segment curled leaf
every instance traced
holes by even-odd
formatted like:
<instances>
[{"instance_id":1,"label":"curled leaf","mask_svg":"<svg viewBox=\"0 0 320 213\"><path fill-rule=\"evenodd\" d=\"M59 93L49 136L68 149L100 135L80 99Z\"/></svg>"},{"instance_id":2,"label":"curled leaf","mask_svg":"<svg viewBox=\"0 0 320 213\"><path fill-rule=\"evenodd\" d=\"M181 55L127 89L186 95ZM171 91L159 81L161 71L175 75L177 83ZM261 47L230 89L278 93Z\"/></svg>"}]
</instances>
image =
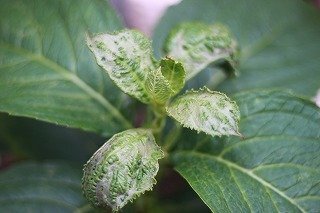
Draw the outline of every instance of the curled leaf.
<instances>
[{"instance_id":1,"label":"curled leaf","mask_svg":"<svg viewBox=\"0 0 320 213\"><path fill-rule=\"evenodd\" d=\"M235 102L231 101L225 94L209 90L209 89L205 87L197 91L190 91L174 100L167 108L167 113L179 122L184 126L195 130L204 132L213 136L230 135L235 135L239 136L241 135L238 130L238 124L240 117L239 109Z\"/></svg>"},{"instance_id":2,"label":"curled leaf","mask_svg":"<svg viewBox=\"0 0 320 213\"><path fill-rule=\"evenodd\" d=\"M164 154L156 143L154 138L150 130L142 129L130 129L115 135L109 140L92 156L84 167L84 174L82 182L83 190L86 197L93 205L103 207L109 206L115 211L117 211L129 202L147 190L151 190L156 181L154 177L157 173L159 168L158 160L164 157Z\"/></svg>"},{"instance_id":3,"label":"curled leaf","mask_svg":"<svg viewBox=\"0 0 320 213\"><path fill-rule=\"evenodd\" d=\"M146 90L153 101L154 102L160 104L164 104L171 96L173 92L167 79L163 76L161 72L161 68L159 68L155 70L150 72L149 73L146 80L145 85Z\"/></svg>"},{"instance_id":4,"label":"curled leaf","mask_svg":"<svg viewBox=\"0 0 320 213\"><path fill-rule=\"evenodd\" d=\"M181 63L175 61L169 58L165 58L160 61L160 66L158 69L149 72L146 80L145 85L146 90L151 98L155 103L162 104L166 103L168 99L179 92L183 87L185 83L185 71Z\"/></svg>"},{"instance_id":5,"label":"curled leaf","mask_svg":"<svg viewBox=\"0 0 320 213\"><path fill-rule=\"evenodd\" d=\"M182 64L168 57L166 58L161 60L160 62L161 72L162 74L169 83L170 87L173 92L173 95L177 94L183 88L185 84L185 79L186 75L185 70Z\"/></svg>"},{"instance_id":6,"label":"curled leaf","mask_svg":"<svg viewBox=\"0 0 320 213\"><path fill-rule=\"evenodd\" d=\"M166 54L182 62L186 70L186 79L188 80L192 78L209 65L214 62L225 60L230 64L233 70L237 62L237 47L236 42L227 28L220 24L209 25L202 23L192 22L190 23L184 23L176 27L171 33L167 39L165 46L165 50Z\"/></svg>"}]
</instances>

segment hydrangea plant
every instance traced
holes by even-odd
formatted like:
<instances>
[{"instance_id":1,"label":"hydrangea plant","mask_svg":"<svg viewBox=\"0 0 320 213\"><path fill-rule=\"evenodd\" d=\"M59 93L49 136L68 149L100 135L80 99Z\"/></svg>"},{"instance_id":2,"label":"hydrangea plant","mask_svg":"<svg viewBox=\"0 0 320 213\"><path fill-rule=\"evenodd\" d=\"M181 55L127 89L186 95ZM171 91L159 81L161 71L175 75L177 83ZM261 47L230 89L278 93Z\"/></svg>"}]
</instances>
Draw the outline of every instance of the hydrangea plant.
<instances>
[{"instance_id":1,"label":"hydrangea plant","mask_svg":"<svg viewBox=\"0 0 320 213\"><path fill-rule=\"evenodd\" d=\"M214 212L319 212L319 196L320 116L319 109L312 100L320 86L319 70L320 26L319 10L301 0L197 0L184 0L178 5L170 7L155 29L152 41L137 31L125 29L105 0L0 0L0 168L0 212L88 212L111 211L136 212L199 212L210 210ZM6 170L8 159L19 161Z\"/></svg>"},{"instance_id":2,"label":"hydrangea plant","mask_svg":"<svg viewBox=\"0 0 320 213\"><path fill-rule=\"evenodd\" d=\"M142 34L134 30L126 30L90 36L87 39L87 43L99 64L122 91L148 105L153 113L151 122L144 124L144 129L130 129L115 135L102 146L91 158L84 167L83 188L85 196L94 205L102 207L110 206L115 212L127 203L146 191L152 189L159 166L157 161L164 157L164 153L170 150L161 150L157 143L167 146L162 141L161 134L165 126L166 116L170 116L183 126L213 136L231 135L240 136L238 125L240 117L238 106L223 93L212 91L206 87L196 90L192 90L180 95L185 83L210 64L221 60L235 68L237 51L236 42L227 28L221 25L208 25L200 23L186 23L176 28L168 38L166 46L167 56L159 61L155 60L152 53L151 42Z\"/></svg>"}]
</instances>

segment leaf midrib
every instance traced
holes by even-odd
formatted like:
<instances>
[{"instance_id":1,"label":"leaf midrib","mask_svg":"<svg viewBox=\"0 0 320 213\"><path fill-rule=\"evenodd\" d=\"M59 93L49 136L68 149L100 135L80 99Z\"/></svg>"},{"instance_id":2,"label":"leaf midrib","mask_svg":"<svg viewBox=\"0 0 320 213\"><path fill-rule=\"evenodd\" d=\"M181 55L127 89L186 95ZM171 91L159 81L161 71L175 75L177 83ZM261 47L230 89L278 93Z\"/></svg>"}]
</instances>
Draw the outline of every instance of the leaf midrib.
<instances>
[{"instance_id":1,"label":"leaf midrib","mask_svg":"<svg viewBox=\"0 0 320 213\"><path fill-rule=\"evenodd\" d=\"M51 70L63 76L67 80L73 83L82 90L90 97L96 101L103 106L106 110L110 112L110 114L123 124L125 128L133 128L129 121L125 118L123 116L108 100L92 88L76 75L72 72L69 71L57 63L42 55L34 54L28 50L14 46L11 44L0 42L0 48L13 52L22 56L28 59L39 63L47 67Z\"/></svg>"},{"instance_id":2,"label":"leaf midrib","mask_svg":"<svg viewBox=\"0 0 320 213\"><path fill-rule=\"evenodd\" d=\"M268 182L263 179L255 174L250 170L242 167L232 162L219 157L194 151L180 151L175 154L182 155L189 155L187 156L193 155L200 158L208 158L225 165L229 168L232 168L237 170L252 178L261 184L267 189L271 190L288 201L293 205L297 207L301 212L306 213L306 210L305 210L301 207L292 199L283 192L276 188Z\"/></svg>"}]
</instances>

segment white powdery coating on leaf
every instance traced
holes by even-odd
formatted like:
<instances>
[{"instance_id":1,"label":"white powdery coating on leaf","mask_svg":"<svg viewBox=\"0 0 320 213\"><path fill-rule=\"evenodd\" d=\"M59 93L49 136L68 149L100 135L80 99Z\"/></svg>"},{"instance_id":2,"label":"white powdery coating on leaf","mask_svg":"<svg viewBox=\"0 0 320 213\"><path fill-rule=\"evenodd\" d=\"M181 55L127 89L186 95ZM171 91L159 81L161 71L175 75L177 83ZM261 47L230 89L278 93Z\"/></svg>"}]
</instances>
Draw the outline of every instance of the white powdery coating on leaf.
<instances>
[{"instance_id":1,"label":"white powdery coating on leaf","mask_svg":"<svg viewBox=\"0 0 320 213\"><path fill-rule=\"evenodd\" d=\"M154 62L150 41L145 36L138 32L133 30L123 30L123 31L112 33L100 34L87 39L87 43L90 49L94 54L99 65L106 70L110 77L121 90L145 103L149 103L149 98L145 90L144 83L148 72L154 69Z\"/></svg>"},{"instance_id":2,"label":"white powdery coating on leaf","mask_svg":"<svg viewBox=\"0 0 320 213\"><path fill-rule=\"evenodd\" d=\"M130 201L131 201L146 191L151 190L156 181L154 177L157 173L159 168L158 159L164 158L164 155L160 148L155 142L155 140L150 130L142 129L130 129L115 135L109 140L98 150L94 154L87 163L84 168L83 187L85 195L92 204L102 207L109 206L115 211L119 210Z\"/></svg>"},{"instance_id":3,"label":"white powdery coating on leaf","mask_svg":"<svg viewBox=\"0 0 320 213\"><path fill-rule=\"evenodd\" d=\"M217 92L213 92L206 88L196 91L191 91L179 97L168 106L167 109L168 114L179 122L184 126L195 130L204 132L213 136L230 135L235 135L240 136L238 129L238 124L240 117L239 109L236 104L232 101L225 95L221 93Z\"/></svg>"},{"instance_id":4,"label":"white powdery coating on leaf","mask_svg":"<svg viewBox=\"0 0 320 213\"><path fill-rule=\"evenodd\" d=\"M176 44L175 46L168 55L180 60L184 65L185 66L187 71L187 77L186 75L187 80L192 78L193 77L200 71L207 67L211 62L228 57L229 53L225 51L221 51L220 49L217 49L214 53L206 51L198 51L202 49L198 49L194 55L198 54L197 60L192 59L192 55L191 57L188 52L183 49L183 43L184 45L183 38L184 40L183 33L178 33L176 37L171 42Z\"/></svg>"},{"instance_id":5,"label":"white powdery coating on leaf","mask_svg":"<svg viewBox=\"0 0 320 213\"><path fill-rule=\"evenodd\" d=\"M237 48L236 42L231 38L227 29L220 25L207 25L196 23L186 23L177 28L168 39L168 43L166 44L167 54L172 57L182 62L186 70L186 79L188 80L196 75L210 64L221 59L231 59L231 55L235 53Z\"/></svg>"}]
</instances>

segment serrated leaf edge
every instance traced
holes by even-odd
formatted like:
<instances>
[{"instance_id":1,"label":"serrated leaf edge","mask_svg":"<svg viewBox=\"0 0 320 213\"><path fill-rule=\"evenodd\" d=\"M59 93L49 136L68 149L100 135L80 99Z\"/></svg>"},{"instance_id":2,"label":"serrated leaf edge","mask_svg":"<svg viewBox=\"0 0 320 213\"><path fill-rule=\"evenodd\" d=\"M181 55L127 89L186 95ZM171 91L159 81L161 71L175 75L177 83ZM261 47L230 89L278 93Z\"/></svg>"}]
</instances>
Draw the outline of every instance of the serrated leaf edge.
<instances>
[{"instance_id":1,"label":"serrated leaf edge","mask_svg":"<svg viewBox=\"0 0 320 213\"><path fill-rule=\"evenodd\" d=\"M223 96L228 100L229 100L231 104L235 107L238 112L239 110L239 108L235 101L233 101L225 94L217 91L213 91L208 88L205 86L198 90L190 89L192 90L187 90L184 95L191 94L196 94L199 92L207 92L211 94L218 94ZM168 109L169 105L169 103L166 107L166 113L172 118L184 127L197 131L198 135L201 132L205 133L207 135L216 136L220 137L224 135L220 134L216 134L214 135L189 126L175 119ZM234 135L243 138L245 137L239 132L239 129L234 129L235 134ZM240 120L240 116L237 116L236 119L236 123L238 127L238 125Z\"/></svg>"}]
</instances>

